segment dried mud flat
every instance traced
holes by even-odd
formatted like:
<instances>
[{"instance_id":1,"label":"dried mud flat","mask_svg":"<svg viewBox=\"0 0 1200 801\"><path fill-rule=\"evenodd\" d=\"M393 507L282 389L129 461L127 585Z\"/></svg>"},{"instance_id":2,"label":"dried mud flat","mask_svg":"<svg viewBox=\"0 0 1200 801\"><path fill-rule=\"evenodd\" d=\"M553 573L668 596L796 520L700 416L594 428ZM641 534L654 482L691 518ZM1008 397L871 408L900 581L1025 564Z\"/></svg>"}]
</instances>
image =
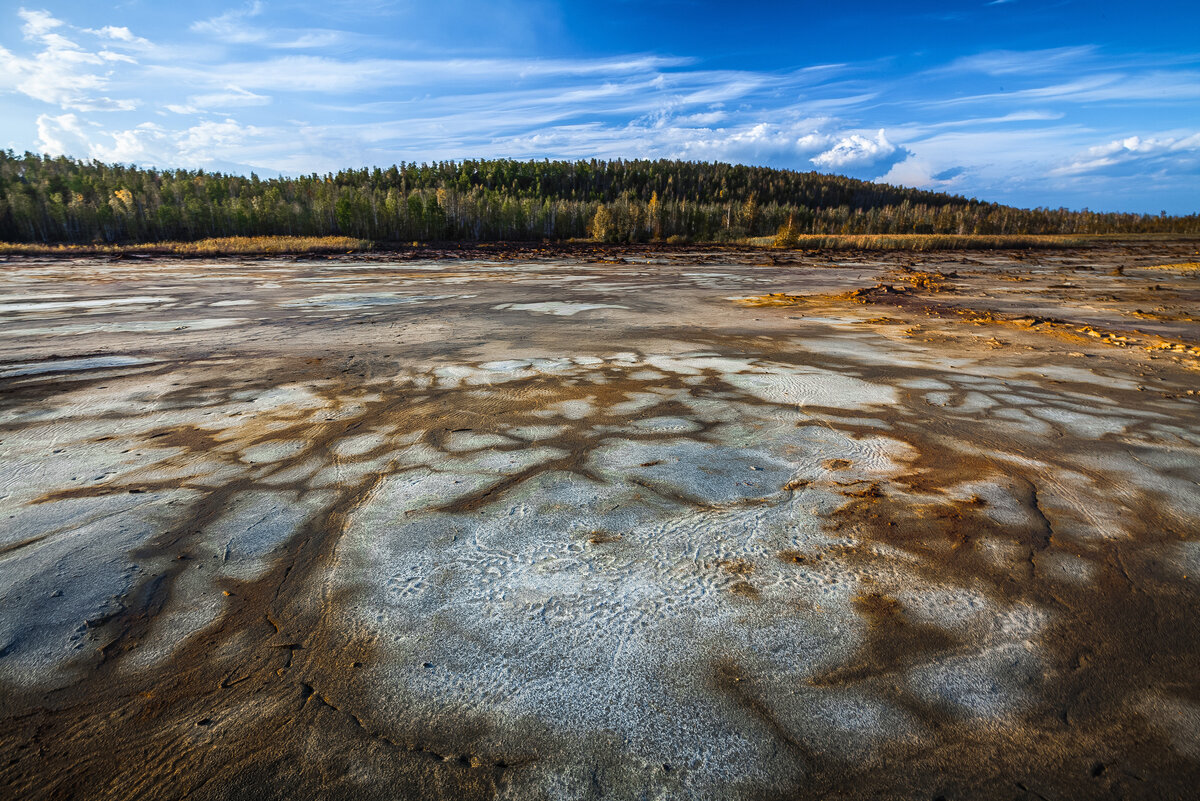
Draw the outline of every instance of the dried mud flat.
<instances>
[{"instance_id":1,"label":"dried mud flat","mask_svg":"<svg viewBox=\"0 0 1200 801\"><path fill-rule=\"evenodd\" d=\"M1118 244L1096 250L938 254L774 254L728 251L523 252L423 259L11 260L0 268L0 793L7 798L796 798L1185 798L1200 782L1200 377L1200 273L1148 267L1196 262L1195 243Z\"/></svg>"}]
</instances>

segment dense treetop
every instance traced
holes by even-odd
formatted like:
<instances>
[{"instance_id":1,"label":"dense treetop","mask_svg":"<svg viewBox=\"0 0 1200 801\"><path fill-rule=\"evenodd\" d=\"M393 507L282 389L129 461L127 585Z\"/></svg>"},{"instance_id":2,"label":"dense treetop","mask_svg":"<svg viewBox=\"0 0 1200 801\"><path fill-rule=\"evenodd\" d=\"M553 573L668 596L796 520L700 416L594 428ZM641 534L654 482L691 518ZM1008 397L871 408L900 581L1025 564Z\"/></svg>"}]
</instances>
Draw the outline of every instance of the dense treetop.
<instances>
[{"instance_id":1,"label":"dense treetop","mask_svg":"<svg viewBox=\"0 0 1200 801\"><path fill-rule=\"evenodd\" d=\"M729 240L773 234L788 222L795 233L834 234L1200 233L1200 215L1175 217L1044 209L1024 210L947 194L860 181L841 176L718 163L637 160L543 161L492 160L412 164L274 179L185 170L155 170L0 151L0 240L18 242L137 242L239 235L346 235L379 241L596 238L611 241L641 241L655 239Z\"/></svg>"}]
</instances>

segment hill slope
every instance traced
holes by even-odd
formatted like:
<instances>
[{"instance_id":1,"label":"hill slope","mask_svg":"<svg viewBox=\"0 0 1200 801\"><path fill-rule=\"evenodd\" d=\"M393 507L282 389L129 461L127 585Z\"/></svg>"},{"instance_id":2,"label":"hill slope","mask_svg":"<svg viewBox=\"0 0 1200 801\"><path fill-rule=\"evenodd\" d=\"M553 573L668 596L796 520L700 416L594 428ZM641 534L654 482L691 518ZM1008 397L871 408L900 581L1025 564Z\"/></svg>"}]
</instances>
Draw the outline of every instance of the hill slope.
<instances>
[{"instance_id":1,"label":"hill slope","mask_svg":"<svg viewBox=\"0 0 1200 801\"><path fill-rule=\"evenodd\" d=\"M0 241L58 243L141 242L241 235L351 236L380 241L598 238L609 241L642 241L654 239L730 240L773 234L788 223L795 234L903 234L1200 233L1200 215L1173 217L1014 208L946 194L860 181L840 176L728 164L673 161L530 161L494 160L411 164L269 180L201 171L164 171L0 151Z\"/></svg>"}]
</instances>

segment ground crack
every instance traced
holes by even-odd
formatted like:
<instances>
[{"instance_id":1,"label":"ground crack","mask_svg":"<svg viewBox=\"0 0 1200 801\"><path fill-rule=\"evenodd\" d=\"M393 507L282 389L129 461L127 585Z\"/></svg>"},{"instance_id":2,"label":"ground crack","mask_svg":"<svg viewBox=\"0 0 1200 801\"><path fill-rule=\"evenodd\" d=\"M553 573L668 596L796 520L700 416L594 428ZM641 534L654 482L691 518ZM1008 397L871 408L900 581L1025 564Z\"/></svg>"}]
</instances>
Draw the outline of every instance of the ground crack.
<instances>
[{"instance_id":1,"label":"ground crack","mask_svg":"<svg viewBox=\"0 0 1200 801\"><path fill-rule=\"evenodd\" d=\"M310 702L315 702L342 715L367 736L385 744L396 750L424 756L436 761L448 763L456 763L465 767L489 767L499 770L505 770L515 766L504 759L490 759L479 755L442 753L419 743L397 741L385 733L374 731L357 715L335 704L309 684L301 681L301 708Z\"/></svg>"}]
</instances>

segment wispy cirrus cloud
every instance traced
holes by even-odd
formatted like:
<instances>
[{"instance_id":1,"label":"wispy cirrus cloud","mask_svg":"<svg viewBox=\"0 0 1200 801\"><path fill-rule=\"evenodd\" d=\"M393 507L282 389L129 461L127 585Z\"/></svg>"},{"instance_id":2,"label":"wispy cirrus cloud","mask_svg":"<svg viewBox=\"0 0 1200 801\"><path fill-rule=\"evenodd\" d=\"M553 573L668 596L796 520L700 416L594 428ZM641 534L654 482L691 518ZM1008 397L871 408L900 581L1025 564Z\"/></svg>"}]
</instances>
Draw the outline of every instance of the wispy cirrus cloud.
<instances>
[{"instance_id":1,"label":"wispy cirrus cloud","mask_svg":"<svg viewBox=\"0 0 1200 801\"><path fill-rule=\"evenodd\" d=\"M211 111L219 112L233 108L266 105L271 102L271 97L250 92L240 87L231 85L218 92L188 96L186 104L168 104L164 107L177 114L199 114Z\"/></svg>"},{"instance_id":2,"label":"wispy cirrus cloud","mask_svg":"<svg viewBox=\"0 0 1200 801\"><path fill-rule=\"evenodd\" d=\"M985 93L932 101L931 105L961 105L971 103L1022 103L1052 101L1076 104L1098 102L1144 102L1183 101L1200 99L1200 71L1182 70L1154 70L1138 74L1116 73L1100 73L1068 81L1001 92Z\"/></svg>"},{"instance_id":3,"label":"wispy cirrus cloud","mask_svg":"<svg viewBox=\"0 0 1200 801\"><path fill-rule=\"evenodd\" d=\"M191 31L204 35L224 44L258 45L276 49L299 49L328 47L346 43L361 37L340 30L323 28L298 29L256 24L254 20L263 14L266 5L256 0L245 6L227 11L219 15L194 22L190 27Z\"/></svg>"},{"instance_id":4,"label":"wispy cirrus cloud","mask_svg":"<svg viewBox=\"0 0 1200 801\"><path fill-rule=\"evenodd\" d=\"M65 24L48 12L21 8L16 14L22 21L21 30L23 39L37 49L28 55L20 55L0 46L0 88L18 92L31 98L77 111L125 111L135 109L140 102L133 98L114 99L105 94L116 65L137 63L133 57L104 48L86 48L59 32Z\"/></svg>"},{"instance_id":5,"label":"wispy cirrus cloud","mask_svg":"<svg viewBox=\"0 0 1200 801\"><path fill-rule=\"evenodd\" d=\"M1014 75L1028 75L1054 72L1086 62L1098 54L1098 48L1092 45L1044 49L1031 51L995 50L958 58L938 70L948 72L973 71L995 76Z\"/></svg>"},{"instance_id":6,"label":"wispy cirrus cloud","mask_svg":"<svg viewBox=\"0 0 1200 801\"><path fill-rule=\"evenodd\" d=\"M377 58L345 59L306 55L277 57L256 61L226 63L212 67L184 66L169 64L156 65L150 69L151 77L194 86L235 84L250 89L327 94L343 94L404 87L451 89L456 86L485 84L494 85L512 82L587 77L601 78L651 72L664 68L686 65L690 59L643 56L601 59L399 59ZM710 91L725 92L721 87L709 87Z\"/></svg>"},{"instance_id":7,"label":"wispy cirrus cloud","mask_svg":"<svg viewBox=\"0 0 1200 801\"><path fill-rule=\"evenodd\" d=\"M112 161L261 172L309 172L350 166L482 156L529 158L644 157L734 161L839 173L1026 204L1082 203L1102 185L1105 200L1129 197L1156 209L1164 193L1183 203L1194 197L1195 129L1181 121L1200 98L1200 75L1193 55L1118 53L1087 43L1022 51L987 49L899 66L904 60L885 53L864 61L763 67L751 58L717 63L706 54L639 52L574 55L567 48L511 47L481 51L460 35L419 44L389 36L361 20L413 22L416 7L399 3L373 19L295 0L285 9L277 3L251 2L156 33L123 16L94 27L77 27L47 11L20 9L9 37L0 31L0 90L24 105L0 124L10 146ZM510 4L487 10L462 30L477 31L485 21L523 11ZM473 0L447 0L457 9ZM1138 107L1137 118L1120 109Z\"/></svg>"},{"instance_id":8,"label":"wispy cirrus cloud","mask_svg":"<svg viewBox=\"0 0 1200 801\"><path fill-rule=\"evenodd\" d=\"M190 28L193 32L217 37L224 41L241 43L258 41L261 37L261 32L253 26L250 20L263 14L264 4L258 0L254 1L241 8L233 9L216 16L193 22Z\"/></svg>"}]
</instances>

